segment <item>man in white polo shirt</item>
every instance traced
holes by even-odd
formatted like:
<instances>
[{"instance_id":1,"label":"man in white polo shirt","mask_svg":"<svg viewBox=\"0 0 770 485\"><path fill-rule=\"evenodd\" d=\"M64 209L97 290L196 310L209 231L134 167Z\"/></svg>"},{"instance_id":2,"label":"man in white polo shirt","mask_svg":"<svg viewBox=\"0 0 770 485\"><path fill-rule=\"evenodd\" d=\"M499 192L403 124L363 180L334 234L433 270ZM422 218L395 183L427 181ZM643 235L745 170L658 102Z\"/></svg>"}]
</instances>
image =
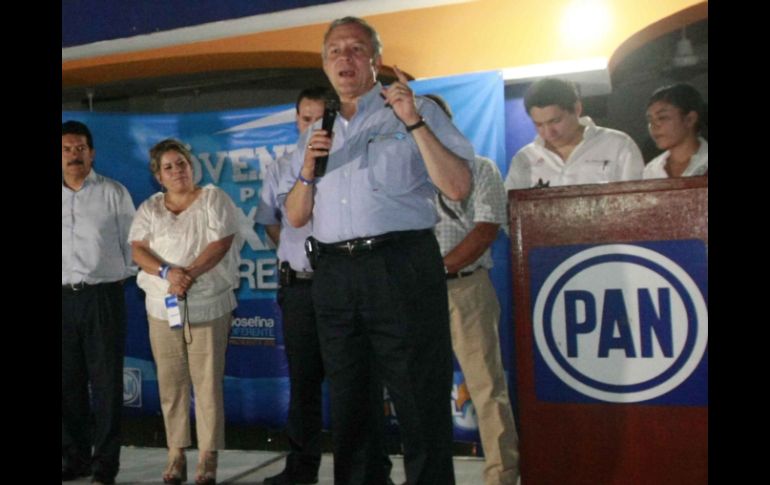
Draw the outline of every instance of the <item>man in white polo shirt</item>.
<instances>
[{"instance_id":1,"label":"man in white polo shirt","mask_svg":"<svg viewBox=\"0 0 770 485\"><path fill-rule=\"evenodd\" d=\"M582 104L572 83L561 79L547 78L536 82L525 92L525 107L539 133L533 142L525 146L513 157L505 182L505 190L540 187L600 183L641 179L644 163L640 150L628 135L617 130L596 126L589 116L582 116Z\"/></svg>"}]
</instances>

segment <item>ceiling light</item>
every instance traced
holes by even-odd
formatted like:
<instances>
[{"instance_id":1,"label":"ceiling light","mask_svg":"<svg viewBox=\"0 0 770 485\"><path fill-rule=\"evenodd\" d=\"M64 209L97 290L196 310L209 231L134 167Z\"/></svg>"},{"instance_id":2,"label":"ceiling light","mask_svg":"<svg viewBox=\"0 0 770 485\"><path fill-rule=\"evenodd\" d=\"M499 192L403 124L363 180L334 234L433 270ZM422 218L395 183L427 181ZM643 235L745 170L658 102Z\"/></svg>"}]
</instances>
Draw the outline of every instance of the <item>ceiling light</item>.
<instances>
[{"instance_id":1,"label":"ceiling light","mask_svg":"<svg viewBox=\"0 0 770 485\"><path fill-rule=\"evenodd\" d=\"M696 65L698 62L698 57L694 54L694 50L691 41L686 36L685 27L682 30L682 37L677 43L674 57L672 62L675 67L686 67Z\"/></svg>"}]
</instances>

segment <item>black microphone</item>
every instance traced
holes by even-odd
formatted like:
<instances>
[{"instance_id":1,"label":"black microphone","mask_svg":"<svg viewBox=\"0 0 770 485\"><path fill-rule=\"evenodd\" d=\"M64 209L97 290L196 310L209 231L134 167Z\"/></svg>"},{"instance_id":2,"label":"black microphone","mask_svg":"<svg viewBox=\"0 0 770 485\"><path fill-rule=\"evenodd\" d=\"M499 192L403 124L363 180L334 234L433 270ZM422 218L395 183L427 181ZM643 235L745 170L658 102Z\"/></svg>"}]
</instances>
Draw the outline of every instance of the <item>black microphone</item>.
<instances>
[{"instance_id":1,"label":"black microphone","mask_svg":"<svg viewBox=\"0 0 770 485\"><path fill-rule=\"evenodd\" d=\"M322 123L322 129L328 133L329 138L331 138L334 123L339 107L337 100L333 99L326 100ZM314 172L314 177L322 177L325 173L328 160L328 154L316 157L316 160Z\"/></svg>"}]
</instances>

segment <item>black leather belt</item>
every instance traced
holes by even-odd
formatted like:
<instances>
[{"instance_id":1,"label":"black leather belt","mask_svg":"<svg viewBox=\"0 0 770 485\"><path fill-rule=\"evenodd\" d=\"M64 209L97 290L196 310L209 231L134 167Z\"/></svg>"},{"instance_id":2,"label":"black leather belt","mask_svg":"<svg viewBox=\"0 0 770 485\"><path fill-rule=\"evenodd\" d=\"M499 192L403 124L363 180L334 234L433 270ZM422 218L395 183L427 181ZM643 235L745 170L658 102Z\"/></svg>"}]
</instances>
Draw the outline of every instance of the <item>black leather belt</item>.
<instances>
[{"instance_id":1,"label":"black leather belt","mask_svg":"<svg viewBox=\"0 0 770 485\"><path fill-rule=\"evenodd\" d=\"M292 273L294 278L298 279L299 280L312 280L313 276L313 272L294 271L293 269L289 269L290 273Z\"/></svg>"},{"instance_id":2,"label":"black leather belt","mask_svg":"<svg viewBox=\"0 0 770 485\"><path fill-rule=\"evenodd\" d=\"M62 285L62 293L74 293L82 291L96 287L99 284L88 284L84 282L79 282L81 283L77 283Z\"/></svg>"},{"instance_id":3,"label":"black leather belt","mask_svg":"<svg viewBox=\"0 0 770 485\"><path fill-rule=\"evenodd\" d=\"M83 292L87 290L92 290L101 287L105 287L113 285L122 285L123 281L121 279L120 281L101 283L93 284L89 284L84 282L68 284L62 285L62 294L74 294Z\"/></svg>"},{"instance_id":4,"label":"black leather belt","mask_svg":"<svg viewBox=\"0 0 770 485\"><path fill-rule=\"evenodd\" d=\"M447 273L446 275L446 279L449 280L460 278L463 278L471 275L476 271L474 268L474 270L456 273Z\"/></svg>"},{"instance_id":5,"label":"black leather belt","mask_svg":"<svg viewBox=\"0 0 770 485\"><path fill-rule=\"evenodd\" d=\"M413 237L431 233L431 229L422 229L424 230L397 231L386 233L381 235L355 239L329 244L318 242L318 244L321 254L334 254L351 256L362 253L374 251L376 249L396 242L401 240L405 240Z\"/></svg>"}]
</instances>

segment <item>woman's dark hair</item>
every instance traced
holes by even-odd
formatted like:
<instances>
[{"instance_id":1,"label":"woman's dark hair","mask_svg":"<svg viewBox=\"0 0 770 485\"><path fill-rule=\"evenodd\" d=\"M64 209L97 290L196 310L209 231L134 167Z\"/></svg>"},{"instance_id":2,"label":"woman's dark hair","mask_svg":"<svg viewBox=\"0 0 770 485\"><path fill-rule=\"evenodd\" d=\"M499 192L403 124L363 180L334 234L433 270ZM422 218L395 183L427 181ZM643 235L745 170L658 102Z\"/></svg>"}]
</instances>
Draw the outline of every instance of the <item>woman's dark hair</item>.
<instances>
[{"instance_id":1,"label":"woman's dark hair","mask_svg":"<svg viewBox=\"0 0 770 485\"><path fill-rule=\"evenodd\" d=\"M691 84L684 83L675 84L664 86L655 90L648 101L647 109L653 104L660 101L670 104L676 107L685 115L693 111L698 114L698 120L695 127L696 133L701 131L702 124L706 124L705 104L701 95Z\"/></svg>"}]
</instances>

